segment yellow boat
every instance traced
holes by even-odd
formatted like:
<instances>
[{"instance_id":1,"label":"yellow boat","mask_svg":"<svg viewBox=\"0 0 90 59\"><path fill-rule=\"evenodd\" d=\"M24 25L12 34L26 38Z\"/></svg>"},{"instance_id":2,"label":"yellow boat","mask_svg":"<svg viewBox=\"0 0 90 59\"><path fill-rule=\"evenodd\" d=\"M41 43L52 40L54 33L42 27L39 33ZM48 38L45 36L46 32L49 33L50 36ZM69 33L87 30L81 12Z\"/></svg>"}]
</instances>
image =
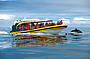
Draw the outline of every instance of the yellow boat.
<instances>
[{"instance_id":1,"label":"yellow boat","mask_svg":"<svg viewBox=\"0 0 90 59\"><path fill-rule=\"evenodd\" d=\"M52 34L52 33L59 33L61 31L61 29L67 28L67 25L66 24L57 25L57 24L55 24L56 21L53 22L52 20L39 20L39 19L24 19L24 20L15 23L12 27L12 31L10 31L10 34L22 34L23 33L23 34L26 34L27 33L31 34L31 33L49 33L49 34ZM43 27L40 26L38 28L35 28L35 25L38 23L39 25L42 23L43 23L44 26ZM25 25L27 28L28 26L26 26L28 23L30 28L28 28L27 29L22 27L23 26ZM34 24L33 29L30 29L31 28L31 24ZM49 23L54 23L55 25L49 25ZM48 23L48 26L45 26L45 23ZM21 26L21 27L20 27Z\"/></svg>"}]
</instances>

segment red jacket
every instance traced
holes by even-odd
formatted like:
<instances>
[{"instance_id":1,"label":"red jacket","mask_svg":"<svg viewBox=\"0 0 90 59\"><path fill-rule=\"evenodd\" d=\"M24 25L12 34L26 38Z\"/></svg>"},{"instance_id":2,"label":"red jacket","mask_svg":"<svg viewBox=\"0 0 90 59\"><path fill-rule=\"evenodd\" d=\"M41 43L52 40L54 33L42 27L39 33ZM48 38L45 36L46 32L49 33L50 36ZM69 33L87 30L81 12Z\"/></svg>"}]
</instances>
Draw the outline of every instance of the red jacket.
<instances>
[{"instance_id":1,"label":"red jacket","mask_svg":"<svg viewBox=\"0 0 90 59\"><path fill-rule=\"evenodd\" d=\"M33 29L34 28L32 23L31 25L31 29Z\"/></svg>"},{"instance_id":2,"label":"red jacket","mask_svg":"<svg viewBox=\"0 0 90 59\"><path fill-rule=\"evenodd\" d=\"M30 29L30 24L28 24L28 29Z\"/></svg>"},{"instance_id":3,"label":"red jacket","mask_svg":"<svg viewBox=\"0 0 90 59\"><path fill-rule=\"evenodd\" d=\"M45 26L48 27L48 23L46 23Z\"/></svg>"},{"instance_id":4,"label":"red jacket","mask_svg":"<svg viewBox=\"0 0 90 59\"><path fill-rule=\"evenodd\" d=\"M25 29L25 27L26 26L22 25L23 29Z\"/></svg>"},{"instance_id":5,"label":"red jacket","mask_svg":"<svg viewBox=\"0 0 90 59\"><path fill-rule=\"evenodd\" d=\"M19 25L19 29L21 29L21 27L23 26Z\"/></svg>"},{"instance_id":6,"label":"red jacket","mask_svg":"<svg viewBox=\"0 0 90 59\"><path fill-rule=\"evenodd\" d=\"M60 24L61 26L63 23L61 19Z\"/></svg>"},{"instance_id":7,"label":"red jacket","mask_svg":"<svg viewBox=\"0 0 90 59\"><path fill-rule=\"evenodd\" d=\"M44 27L44 24L42 24L41 27Z\"/></svg>"},{"instance_id":8,"label":"red jacket","mask_svg":"<svg viewBox=\"0 0 90 59\"><path fill-rule=\"evenodd\" d=\"M40 25L38 24L36 24L36 29L39 28Z\"/></svg>"},{"instance_id":9,"label":"red jacket","mask_svg":"<svg viewBox=\"0 0 90 59\"><path fill-rule=\"evenodd\" d=\"M57 26L58 25L61 23L57 22Z\"/></svg>"}]
</instances>

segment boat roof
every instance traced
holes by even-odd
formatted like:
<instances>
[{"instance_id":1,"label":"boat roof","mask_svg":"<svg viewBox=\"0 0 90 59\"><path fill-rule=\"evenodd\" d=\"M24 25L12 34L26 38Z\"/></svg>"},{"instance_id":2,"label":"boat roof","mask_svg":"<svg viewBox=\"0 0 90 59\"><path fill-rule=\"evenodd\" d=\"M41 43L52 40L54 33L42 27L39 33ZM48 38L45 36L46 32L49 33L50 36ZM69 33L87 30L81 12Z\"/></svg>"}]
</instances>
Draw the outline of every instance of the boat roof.
<instances>
[{"instance_id":1,"label":"boat roof","mask_svg":"<svg viewBox=\"0 0 90 59\"><path fill-rule=\"evenodd\" d=\"M21 21L40 21L40 19L24 19Z\"/></svg>"},{"instance_id":2,"label":"boat roof","mask_svg":"<svg viewBox=\"0 0 90 59\"><path fill-rule=\"evenodd\" d=\"M16 27L22 24L27 23L32 23L43 22L49 22L53 20L46 20L34 19L23 19L21 22L20 21Z\"/></svg>"}]
</instances>

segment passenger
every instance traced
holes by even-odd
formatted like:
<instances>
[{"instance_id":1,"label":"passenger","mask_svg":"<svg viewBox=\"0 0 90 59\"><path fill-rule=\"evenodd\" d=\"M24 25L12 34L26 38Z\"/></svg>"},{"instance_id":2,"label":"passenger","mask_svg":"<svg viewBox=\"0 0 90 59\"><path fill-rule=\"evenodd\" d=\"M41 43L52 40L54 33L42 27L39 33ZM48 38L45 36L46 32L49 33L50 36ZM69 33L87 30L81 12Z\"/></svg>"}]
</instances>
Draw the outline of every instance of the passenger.
<instances>
[{"instance_id":1,"label":"passenger","mask_svg":"<svg viewBox=\"0 0 90 59\"><path fill-rule=\"evenodd\" d=\"M48 27L48 23L47 24L46 22L45 27Z\"/></svg>"},{"instance_id":2,"label":"passenger","mask_svg":"<svg viewBox=\"0 0 90 59\"><path fill-rule=\"evenodd\" d=\"M47 25L50 26L52 24L50 23Z\"/></svg>"},{"instance_id":3,"label":"passenger","mask_svg":"<svg viewBox=\"0 0 90 59\"><path fill-rule=\"evenodd\" d=\"M35 23L31 23L33 24L33 29L35 29L36 28Z\"/></svg>"},{"instance_id":4,"label":"passenger","mask_svg":"<svg viewBox=\"0 0 90 59\"><path fill-rule=\"evenodd\" d=\"M19 29L23 28L22 27L22 25L19 25Z\"/></svg>"},{"instance_id":5,"label":"passenger","mask_svg":"<svg viewBox=\"0 0 90 59\"><path fill-rule=\"evenodd\" d=\"M40 23L40 29L42 24L43 23Z\"/></svg>"},{"instance_id":6,"label":"passenger","mask_svg":"<svg viewBox=\"0 0 90 59\"><path fill-rule=\"evenodd\" d=\"M55 26L56 24L52 22L51 25L51 26Z\"/></svg>"},{"instance_id":7,"label":"passenger","mask_svg":"<svg viewBox=\"0 0 90 59\"><path fill-rule=\"evenodd\" d=\"M28 24L28 31L30 28L30 24Z\"/></svg>"},{"instance_id":8,"label":"passenger","mask_svg":"<svg viewBox=\"0 0 90 59\"><path fill-rule=\"evenodd\" d=\"M41 27L41 28L45 26L44 25L42 22Z\"/></svg>"},{"instance_id":9,"label":"passenger","mask_svg":"<svg viewBox=\"0 0 90 59\"><path fill-rule=\"evenodd\" d=\"M61 26L63 23L61 19L60 24Z\"/></svg>"},{"instance_id":10,"label":"passenger","mask_svg":"<svg viewBox=\"0 0 90 59\"><path fill-rule=\"evenodd\" d=\"M40 26L37 22L36 27L37 30Z\"/></svg>"},{"instance_id":11,"label":"passenger","mask_svg":"<svg viewBox=\"0 0 90 59\"><path fill-rule=\"evenodd\" d=\"M60 24L57 20L57 25L59 25Z\"/></svg>"},{"instance_id":12,"label":"passenger","mask_svg":"<svg viewBox=\"0 0 90 59\"><path fill-rule=\"evenodd\" d=\"M16 26L14 24L12 27L12 31L17 31Z\"/></svg>"},{"instance_id":13,"label":"passenger","mask_svg":"<svg viewBox=\"0 0 90 59\"><path fill-rule=\"evenodd\" d=\"M34 27L32 23L31 25L31 29L34 29Z\"/></svg>"},{"instance_id":14,"label":"passenger","mask_svg":"<svg viewBox=\"0 0 90 59\"><path fill-rule=\"evenodd\" d=\"M53 24L54 23L49 24L52 26Z\"/></svg>"},{"instance_id":15,"label":"passenger","mask_svg":"<svg viewBox=\"0 0 90 59\"><path fill-rule=\"evenodd\" d=\"M53 27L54 26L57 24L53 23Z\"/></svg>"},{"instance_id":16,"label":"passenger","mask_svg":"<svg viewBox=\"0 0 90 59\"><path fill-rule=\"evenodd\" d=\"M25 28L25 27L26 26L22 25L24 31Z\"/></svg>"}]
</instances>

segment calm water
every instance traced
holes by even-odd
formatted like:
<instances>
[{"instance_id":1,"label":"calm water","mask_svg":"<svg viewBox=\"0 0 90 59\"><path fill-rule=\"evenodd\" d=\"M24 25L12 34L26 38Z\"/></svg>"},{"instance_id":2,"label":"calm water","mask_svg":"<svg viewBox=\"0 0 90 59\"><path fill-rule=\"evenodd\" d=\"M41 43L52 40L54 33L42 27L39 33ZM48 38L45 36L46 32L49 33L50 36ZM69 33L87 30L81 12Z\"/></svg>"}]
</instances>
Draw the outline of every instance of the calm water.
<instances>
[{"instance_id":1,"label":"calm water","mask_svg":"<svg viewBox=\"0 0 90 59\"><path fill-rule=\"evenodd\" d=\"M6 27L7 28L3 27L0 27L0 59L90 59L90 28L89 26L85 26L77 27L79 29L83 32L83 34L79 36L67 35L65 36L64 34L69 32L76 27L74 25L73 27L69 27L65 29L60 33L58 34L63 34L63 35L64 36L58 35L46 36L38 35L34 35L18 36L12 36L8 34L10 30L10 28Z\"/></svg>"}]
</instances>

